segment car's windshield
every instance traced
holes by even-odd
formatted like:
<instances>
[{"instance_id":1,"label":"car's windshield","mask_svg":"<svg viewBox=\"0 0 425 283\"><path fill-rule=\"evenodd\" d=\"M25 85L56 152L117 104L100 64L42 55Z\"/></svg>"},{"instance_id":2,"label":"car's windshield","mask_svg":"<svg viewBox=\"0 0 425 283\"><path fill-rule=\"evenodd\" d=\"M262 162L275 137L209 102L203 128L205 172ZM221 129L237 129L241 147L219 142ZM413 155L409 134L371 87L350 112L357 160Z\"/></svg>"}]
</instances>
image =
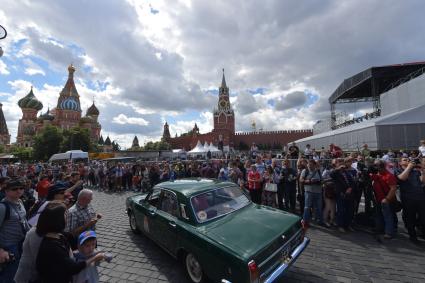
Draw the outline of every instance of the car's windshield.
<instances>
[{"instance_id":1,"label":"car's windshield","mask_svg":"<svg viewBox=\"0 0 425 283\"><path fill-rule=\"evenodd\" d=\"M198 195L191 198L191 203L195 213L197 220L201 223L209 220L226 214L239 209L247 205L250 201L244 193L238 187L234 186L228 186L230 187L216 188Z\"/></svg>"}]
</instances>

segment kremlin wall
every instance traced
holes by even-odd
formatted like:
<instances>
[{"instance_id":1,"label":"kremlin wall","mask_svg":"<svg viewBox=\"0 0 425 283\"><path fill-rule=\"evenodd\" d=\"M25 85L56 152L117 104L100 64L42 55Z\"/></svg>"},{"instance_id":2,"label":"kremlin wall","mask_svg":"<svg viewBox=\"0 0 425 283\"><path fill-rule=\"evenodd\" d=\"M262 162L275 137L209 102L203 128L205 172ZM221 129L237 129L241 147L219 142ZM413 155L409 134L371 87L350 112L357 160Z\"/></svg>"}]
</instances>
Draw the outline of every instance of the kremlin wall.
<instances>
[{"instance_id":1,"label":"kremlin wall","mask_svg":"<svg viewBox=\"0 0 425 283\"><path fill-rule=\"evenodd\" d=\"M219 88L219 95L217 107L213 109L214 127L212 131L201 135L198 127L195 122L193 130L188 134L172 138L169 131L169 124L165 122L162 139L170 144L173 149L184 149L188 151L195 147L198 141L202 143L212 143L219 148L222 146L225 151L231 149L241 149L241 144L250 147L253 143L267 145L274 147L278 145L282 147L293 141L314 135L312 129L304 130L291 130L269 131L235 132L235 115L229 99L229 89L227 86L223 70L222 84Z\"/></svg>"}]
</instances>

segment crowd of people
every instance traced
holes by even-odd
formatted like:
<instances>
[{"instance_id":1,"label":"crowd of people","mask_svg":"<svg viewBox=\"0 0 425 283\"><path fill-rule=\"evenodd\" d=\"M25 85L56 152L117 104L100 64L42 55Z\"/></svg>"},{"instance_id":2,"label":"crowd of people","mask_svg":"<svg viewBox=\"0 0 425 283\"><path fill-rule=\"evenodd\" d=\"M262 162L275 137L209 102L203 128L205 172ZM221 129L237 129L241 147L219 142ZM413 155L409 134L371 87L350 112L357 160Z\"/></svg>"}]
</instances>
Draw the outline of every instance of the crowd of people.
<instances>
[{"instance_id":1,"label":"crowd of people","mask_svg":"<svg viewBox=\"0 0 425 283\"><path fill-rule=\"evenodd\" d=\"M83 187L83 183L78 172L72 172L65 178L69 181L62 180L59 173L55 179L50 179L50 175L46 175L47 166L36 169L38 165L12 166L3 169L0 179L0 282L15 282L19 283L38 282L76 282L80 283L99 282L99 275L97 271L97 266L101 260L110 260L112 256L96 249L97 237L95 230L95 225L102 215L95 212L90 203L94 192Z\"/></svg>"},{"instance_id":2,"label":"crowd of people","mask_svg":"<svg viewBox=\"0 0 425 283\"><path fill-rule=\"evenodd\" d=\"M374 216L375 232L390 240L397 235L398 219L397 215L400 211L411 241L419 245L418 235L425 238L425 141L421 141L420 150L409 153L389 151L382 155L372 157L367 145L357 152L346 154L337 145L331 144L329 149L316 150L307 145L303 152L293 143L277 158L270 153L261 153L254 143L249 153L230 159L149 162L109 163L94 161L88 163L52 165L40 163L3 165L0 170L0 282L80 282L98 282L99 278L96 267L101 260L110 260L110 255L97 250L95 226L102 217L91 205L94 190L112 192L133 191L149 192L157 183L191 177L214 178L235 183L248 194L253 202L300 214L306 226L316 223L345 233L354 229L355 216L361 213Z\"/></svg>"}]
</instances>

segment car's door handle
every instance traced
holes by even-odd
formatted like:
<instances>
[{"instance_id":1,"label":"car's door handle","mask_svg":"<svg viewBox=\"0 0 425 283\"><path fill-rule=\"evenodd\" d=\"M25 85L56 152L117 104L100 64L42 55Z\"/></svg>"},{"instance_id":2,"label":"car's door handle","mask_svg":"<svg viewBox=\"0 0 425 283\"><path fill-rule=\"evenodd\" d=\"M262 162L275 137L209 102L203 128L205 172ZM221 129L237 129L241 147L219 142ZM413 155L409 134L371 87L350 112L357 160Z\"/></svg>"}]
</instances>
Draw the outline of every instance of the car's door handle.
<instances>
[{"instance_id":1,"label":"car's door handle","mask_svg":"<svg viewBox=\"0 0 425 283\"><path fill-rule=\"evenodd\" d=\"M152 216L153 216L157 213L153 210L148 210L149 214Z\"/></svg>"},{"instance_id":2,"label":"car's door handle","mask_svg":"<svg viewBox=\"0 0 425 283\"><path fill-rule=\"evenodd\" d=\"M172 221L168 223L170 224L169 225L174 228L176 227L176 223Z\"/></svg>"}]
</instances>

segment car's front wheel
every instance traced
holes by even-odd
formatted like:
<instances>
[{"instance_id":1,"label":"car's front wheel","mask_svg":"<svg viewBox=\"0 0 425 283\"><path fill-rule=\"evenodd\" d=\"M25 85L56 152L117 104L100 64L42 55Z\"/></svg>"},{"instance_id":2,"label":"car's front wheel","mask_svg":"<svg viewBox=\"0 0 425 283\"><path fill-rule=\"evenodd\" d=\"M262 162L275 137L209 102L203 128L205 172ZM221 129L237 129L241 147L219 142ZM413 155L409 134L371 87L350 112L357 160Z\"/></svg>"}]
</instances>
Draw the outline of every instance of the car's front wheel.
<instances>
[{"instance_id":1,"label":"car's front wheel","mask_svg":"<svg viewBox=\"0 0 425 283\"><path fill-rule=\"evenodd\" d=\"M199 283L204 282L206 281L206 277L204 273L203 272L202 267L195 255L189 252L186 256L184 261L185 265L186 272L188 276L189 279L194 283Z\"/></svg>"},{"instance_id":2,"label":"car's front wheel","mask_svg":"<svg viewBox=\"0 0 425 283\"><path fill-rule=\"evenodd\" d=\"M129 214L129 221L130 227L133 233L138 234L140 233L140 231L137 227L136 220L134 213L130 211Z\"/></svg>"}]
</instances>

